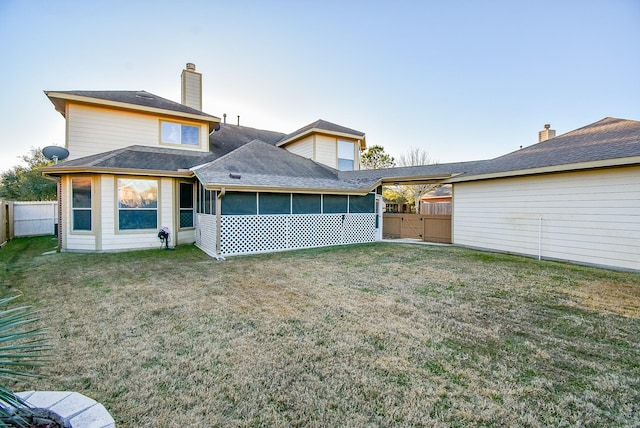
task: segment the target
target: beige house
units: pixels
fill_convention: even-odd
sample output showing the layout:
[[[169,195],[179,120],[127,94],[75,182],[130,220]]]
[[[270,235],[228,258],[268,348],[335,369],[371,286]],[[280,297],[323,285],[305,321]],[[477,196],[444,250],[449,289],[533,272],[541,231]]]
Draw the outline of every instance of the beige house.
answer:
[[[453,184],[453,242],[458,245],[529,255],[540,258],[563,260],[602,266],[640,270],[640,122],[611,118],[606,118],[598,122],[489,161],[447,181]]]
[[[320,119],[289,134],[234,125],[201,111],[202,77],[190,63],[182,73],[182,104],[142,91],[49,91],[45,93],[66,121],[66,147],[71,154],[68,160],[42,170],[45,175],[59,182],[60,222],[60,248],[64,251],[110,251],[152,248],[159,246],[158,229],[168,227],[170,246],[194,243],[213,257],[375,241],[382,238],[381,188],[386,184],[434,183],[452,185],[452,242],[457,245],[616,268],[640,270],[640,122],[609,118],[559,136],[547,126],[540,134],[540,143],[491,160],[359,171],[359,155],[366,147],[365,133]]]
[[[60,248],[65,251],[109,251],[154,248],[159,244],[159,229],[165,227],[170,231],[169,239],[171,246],[194,243],[213,256],[373,241],[377,235],[375,179],[357,180],[340,178],[340,171],[358,171],[360,150],[366,148],[365,133],[321,120],[288,134],[233,125],[201,111],[202,77],[191,63],[182,72],[182,104],[142,91],[46,91],[46,95],[66,120],[66,147],[70,153],[69,159],[43,170],[45,175],[59,181],[60,219]]]

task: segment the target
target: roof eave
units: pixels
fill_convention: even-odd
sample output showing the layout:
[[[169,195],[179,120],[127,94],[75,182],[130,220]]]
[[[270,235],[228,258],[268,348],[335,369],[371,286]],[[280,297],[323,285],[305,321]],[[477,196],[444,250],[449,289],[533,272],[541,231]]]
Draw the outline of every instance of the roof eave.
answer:
[[[365,135],[360,135],[336,131],[332,131],[320,128],[312,128],[299,134],[297,134],[287,139],[277,143],[276,146],[279,147],[292,143],[312,134],[320,134],[333,136],[347,138],[357,140],[360,142],[360,150],[366,150],[366,140]]]
[[[64,116],[66,111],[65,106],[66,102],[74,102],[80,104],[84,104],[104,106],[120,109],[150,113],[182,118],[200,121],[204,121],[208,123],[210,132],[220,123],[221,119],[217,117],[208,115],[201,115],[151,107],[128,103],[72,94],[67,94],[62,92],[50,91],[44,91],[47,96],[54,105],[56,110]]]
[[[436,184],[441,183],[446,180],[452,177],[452,174],[440,174],[436,175],[410,176],[383,177],[380,184],[386,185],[393,184],[414,185],[425,184]]]
[[[601,160],[558,165],[534,168],[498,172],[465,176],[454,176],[442,182],[443,184],[493,179],[545,174],[552,173],[568,172],[577,171],[624,166],[640,165],[640,156],[631,156],[633,157],[618,158]]]
[[[42,175],[46,177],[53,177],[71,174],[101,174],[124,175],[149,176],[174,177],[180,177],[182,178],[195,176],[191,170],[151,170],[143,169],[121,168],[105,167],[83,166],[56,167],[55,166],[41,168]]]
[[[371,187],[355,189],[318,188],[296,187],[269,186],[251,185],[240,185],[230,184],[214,183],[212,184],[206,184],[205,187],[208,190],[214,190],[218,191],[224,188],[227,192],[231,191],[246,192],[258,192],[281,193],[294,193],[317,194],[334,194],[365,195],[369,193],[377,187],[377,184]]]

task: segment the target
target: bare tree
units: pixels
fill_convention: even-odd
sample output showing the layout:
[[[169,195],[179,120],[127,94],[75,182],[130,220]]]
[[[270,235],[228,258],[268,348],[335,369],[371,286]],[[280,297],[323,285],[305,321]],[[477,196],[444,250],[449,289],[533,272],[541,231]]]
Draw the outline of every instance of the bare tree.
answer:
[[[426,151],[420,148],[411,147],[408,151],[400,155],[397,160],[397,165],[401,167],[416,166],[428,165],[436,163],[428,154]],[[418,184],[416,185],[406,185],[400,186],[400,192],[405,195],[405,199],[410,203],[414,204],[416,213],[420,213],[420,202],[422,195],[440,186],[436,184]]]

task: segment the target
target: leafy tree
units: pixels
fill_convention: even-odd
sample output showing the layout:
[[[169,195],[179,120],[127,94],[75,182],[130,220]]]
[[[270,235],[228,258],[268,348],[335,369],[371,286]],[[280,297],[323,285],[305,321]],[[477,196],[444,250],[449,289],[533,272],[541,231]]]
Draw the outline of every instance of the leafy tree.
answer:
[[[399,186],[398,192],[403,194],[408,203],[414,204],[416,213],[420,213],[420,200],[422,196],[429,191],[440,186],[436,184],[418,184],[416,185],[405,185]],[[398,160],[398,166],[403,167],[427,165],[437,163],[431,159],[427,152],[420,148],[411,147],[406,153],[401,154]]]
[[[24,166],[18,165],[0,174],[0,199],[16,201],[28,201],[55,200],[57,195],[57,188],[56,183],[41,176],[40,168],[50,165],[54,162],[44,157],[40,148],[36,148],[32,147],[29,153],[20,157],[28,166]]]
[[[361,165],[363,169],[374,169],[389,168],[395,166],[395,159],[390,155],[384,152],[384,147],[379,145],[375,145],[368,148],[361,156]]]

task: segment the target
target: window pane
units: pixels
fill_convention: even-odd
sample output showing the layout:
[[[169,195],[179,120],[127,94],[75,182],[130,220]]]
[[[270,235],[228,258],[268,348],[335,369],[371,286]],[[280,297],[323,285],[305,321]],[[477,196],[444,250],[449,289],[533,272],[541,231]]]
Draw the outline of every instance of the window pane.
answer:
[[[165,143],[169,143],[178,144],[180,143],[181,135],[181,125],[177,123],[167,122],[162,121],[161,124],[161,141]]]
[[[73,230],[76,231],[82,230],[87,231],[91,231],[91,210],[81,209],[73,209]]]
[[[343,159],[350,160],[354,161],[354,143],[352,142],[338,140],[338,158]]]
[[[72,208],[91,208],[91,178],[73,178],[72,181]]]
[[[257,214],[256,199],[256,193],[228,192],[222,197],[221,204],[221,215],[253,215]]]
[[[179,190],[180,196],[180,208],[183,209],[189,208],[193,208],[193,183],[180,183]]]
[[[182,125],[181,144],[186,145],[199,145],[199,128],[194,126]]]
[[[375,213],[375,195],[371,193],[364,196],[349,196],[349,213]]]
[[[194,217],[193,212],[192,210],[180,210],[180,219],[179,217],[180,228],[189,228],[193,227],[194,223],[193,221]]]
[[[354,169],[354,160],[338,159],[338,170],[343,171],[353,171]]]
[[[124,210],[119,210],[119,229],[122,230],[147,229],[157,229],[157,210],[132,210],[128,209]]]
[[[321,212],[321,199],[320,195],[296,194],[292,194],[292,199],[293,214],[315,214]]]
[[[259,193],[259,214],[290,214],[291,210],[291,205],[290,194],[270,193]]]
[[[157,208],[157,196],[158,192],[157,180],[138,179],[118,179],[118,208]]]
[[[348,199],[347,195],[323,195],[323,213],[347,213]]]

